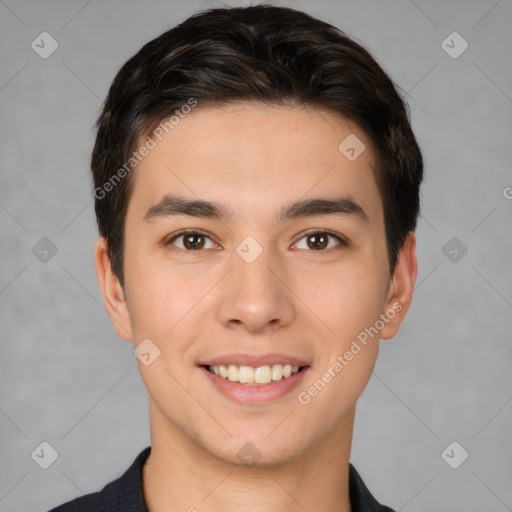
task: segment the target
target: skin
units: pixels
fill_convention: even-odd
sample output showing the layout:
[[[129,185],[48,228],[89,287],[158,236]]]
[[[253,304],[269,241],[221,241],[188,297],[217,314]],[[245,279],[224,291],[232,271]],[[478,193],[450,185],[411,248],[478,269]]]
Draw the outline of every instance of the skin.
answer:
[[[287,108],[242,103],[219,107],[196,107],[139,164],[134,175],[134,189],[127,212],[124,261],[125,289],[112,272],[104,239],[98,239],[95,254],[97,273],[106,308],[120,337],[137,345],[147,337],[160,349],[160,355],[149,367],[137,362],[149,394],[152,452],[143,470],[143,488],[149,511],[304,511],[349,511],[348,467],[356,402],[372,374],[380,340],[395,336],[410,304],[417,271],[414,234],[409,235],[402,249],[393,276],[389,273],[381,198],[374,177],[371,141],[357,125],[331,113],[301,107]],[[273,403],[258,406],[235,403],[218,392],[197,366],[200,361],[233,352],[256,354],[278,352],[310,361],[310,368],[299,388]],[[402,307],[375,337],[306,406],[298,402],[297,393],[311,387],[364,329],[372,325],[395,304]],[[229,221],[180,215],[143,220],[145,215],[166,193],[228,205],[235,216]],[[277,213],[285,206],[299,199],[345,196],[360,205],[368,218],[366,223],[356,215],[317,215],[277,222]],[[185,228],[197,229],[208,235],[201,250],[186,250],[183,236],[165,245],[172,235]],[[347,246],[330,237],[328,247],[311,248],[304,232],[313,229],[337,232],[349,242]],[[349,134],[355,134],[367,147],[355,161],[349,161],[337,148]],[[264,250],[250,265],[236,253],[236,247],[251,235]],[[260,458],[252,465],[244,465],[236,454],[248,442],[258,448]]]

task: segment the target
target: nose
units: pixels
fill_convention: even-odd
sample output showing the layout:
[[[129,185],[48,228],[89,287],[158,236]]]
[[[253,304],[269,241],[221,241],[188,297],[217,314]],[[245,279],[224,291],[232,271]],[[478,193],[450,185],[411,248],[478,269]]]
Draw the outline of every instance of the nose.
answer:
[[[246,258],[242,251],[232,254],[232,269],[221,283],[220,298],[217,313],[219,321],[228,328],[244,330],[253,333],[262,333],[274,331],[292,323],[296,313],[293,294],[289,286],[285,266],[274,251],[268,250],[263,250],[256,259]]]

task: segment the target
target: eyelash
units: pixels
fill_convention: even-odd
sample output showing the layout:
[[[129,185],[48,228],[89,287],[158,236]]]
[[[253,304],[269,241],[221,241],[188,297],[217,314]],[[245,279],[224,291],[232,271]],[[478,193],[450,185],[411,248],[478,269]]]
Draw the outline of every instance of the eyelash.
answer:
[[[327,235],[335,239],[339,242],[338,246],[325,249],[315,250],[311,249],[307,252],[326,252],[338,248],[348,247],[349,245],[347,239],[340,234],[326,230],[314,229],[304,233],[293,245],[295,245],[304,238],[311,235]],[[166,246],[172,245],[174,241],[183,236],[188,235],[200,235],[212,240],[206,233],[196,229],[190,229],[188,230],[183,230],[175,234],[164,242],[165,247]],[[183,249],[178,247],[177,250],[190,253],[197,252],[201,252],[205,249],[193,250]]]

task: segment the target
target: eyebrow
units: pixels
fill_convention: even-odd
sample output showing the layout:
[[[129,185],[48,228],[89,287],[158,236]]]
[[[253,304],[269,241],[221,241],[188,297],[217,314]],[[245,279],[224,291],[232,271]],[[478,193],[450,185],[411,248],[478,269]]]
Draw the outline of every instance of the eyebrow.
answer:
[[[218,219],[226,222],[233,218],[233,213],[229,207],[215,202],[197,199],[189,199],[184,197],[165,195],[157,204],[149,208],[142,220],[148,223],[155,219],[171,216],[182,215],[194,217]],[[337,197],[333,198],[316,198],[297,201],[283,207],[277,218],[278,222],[304,217],[322,215],[335,215],[352,216],[364,223],[368,223],[368,216],[362,207],[351,199],[346,197]]]

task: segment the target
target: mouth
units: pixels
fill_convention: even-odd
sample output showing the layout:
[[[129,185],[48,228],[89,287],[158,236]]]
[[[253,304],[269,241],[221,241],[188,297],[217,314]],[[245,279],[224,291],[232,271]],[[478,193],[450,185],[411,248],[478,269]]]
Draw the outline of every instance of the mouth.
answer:
[[[199,368],[214,390],[232,403],[247,405],[265,405],[278,402],[290,396],[293,390],[298,387],[311,368],[311,366],[300,360],[283,356],[276,357],[270,356],[259,358],[239,356],[235,357],[223,357],[205,364],[200,364]]]
[[[270,365],[264,365],[256,367],[232,364],[225,365],[221,364],[219,365],[203,365],[202,367],[214,375],[231,382],[251,386],[263,386],[289,378],[303,371],[310,367],[306,365],[278,364]]]

